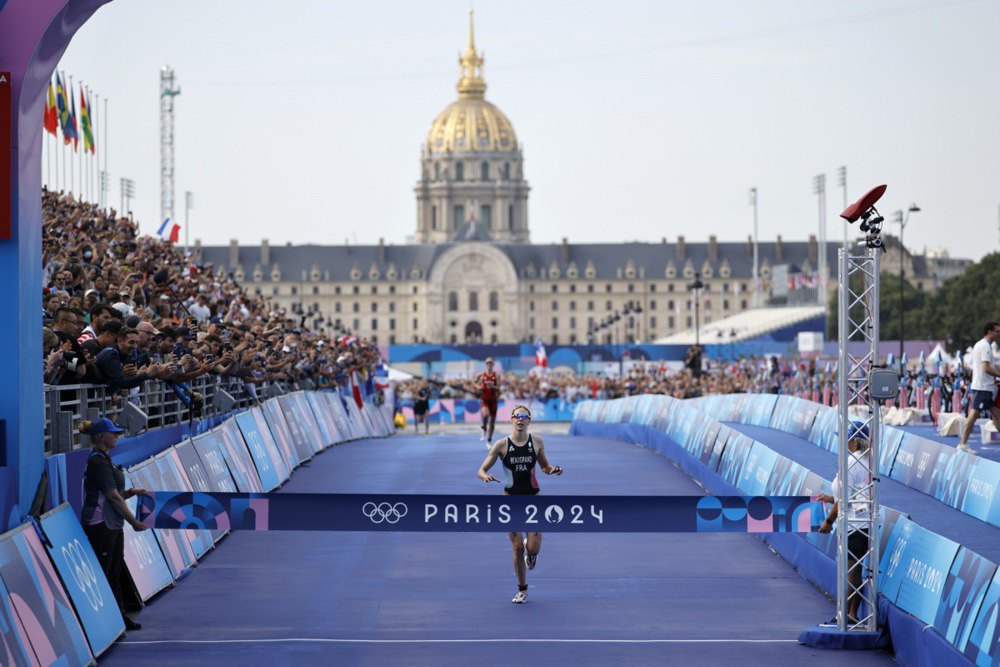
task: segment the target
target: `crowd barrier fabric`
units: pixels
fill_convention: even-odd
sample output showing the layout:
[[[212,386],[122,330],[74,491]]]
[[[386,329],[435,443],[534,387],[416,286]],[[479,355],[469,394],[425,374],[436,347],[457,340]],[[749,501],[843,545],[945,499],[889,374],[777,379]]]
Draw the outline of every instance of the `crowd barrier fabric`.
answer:
[[[1000,658],[1000,569],[994,575],[981,603],[979,611],[964,650],[964,655],[978,665],[985,666],[996,665]]]
[[[948,539],[926,530],[892,507],[881,506],[879,525],[880,612],[898,644],[896,656],[905,663],[938,664],[960,660],[961,653],[980,665],[997,665],[1000,660],[1000,575],[995,564]],[[812,498],[818,490],[829,493],[830,482],[725,425],[719,428],[705,467],[706,445],[699,439],[711,429],[693,424],[685,411],[697,408],[703,422],[716,421],[720,415],[736,417],[730,421],[748,423],[747,413],[730,410],[732,405],[747,407],[745,398],[726,396],[682,401],[658,395],[656,407],[631,398],[580,406],[570,433],[589,433],[631,440],[666,453],[715,494],[735,486],[743,493],[789,494]],[[981,512],[992,505],[996,475],[986,470],[977,479],[978,465],[995,463],[951,452],[919,456],[926,440],[918,438],[908,444],[902,431],[886,434],[890,449],[899,444],[899,453],[889,459],[903,458],[895,475],[910,476],[927,486],[928,492],[949,502],[973,506]],[[836,534],[813,533],[796,535],[769,534],[762,537],[825,590],[833,591],[837,552]],[[819,409],[809,434],[829,446],[837,424],[823,415],[837,413]],[[824,555],[811,556],[794,543],[800,537]],[[773,427],[787,423],[781,406],[772,415]],[[631,425],[608,431],[597,425],[620,425],[622,415],[629,417]],[[655,428],[678,444],[680,449],[650,433]],[[809,520],[814,524],[825,517],[825,509]],[[824,431],[832,423],[832,432]]]
[[[253,416],[250,412],[246,411],[235,416],[234,421],[249,452],[256,469],[261,486],[261,490],[268,492],[277,488],[282,484],[283,480],[278,472],[278,463],[266,446],[262,435]]]
[[[273,398],[263,404],[259,410],[267,427],[276,443],[289,469],[289,474],[305,460],[301,458],[299,450],[278,405]]]
[[[28,635],[19,618],[14,611],[10,594],[0,577],[0,656],[3,664],[15,667],[31,667],[40,663],[30,646]]]
[[[124,557],[127,568],[142,601],[146,602],[163,589],[173,584],[174,578],[161,550],[156,535],[156,531],[150,530],[135,532],[127,522],[124,527]],[[133,515],[138,511],[138,497],[132,497],[125,501]]]
[[[253,407],[249,412],[262,438],[263,443],[271,459],[274,463],[281,485],[289,479],[294,466],[286,457],[286,453],[282,449],[268,425],[261,408]]]
[[[323,446],[329,446],[343,440],[339,432],[331,405],[325,394],[329,394],[330,392],[319,393],[311,392],[305,395],[309,406],[321,433]]]
[[[187,569],[193,567],[196,562],[195,555],[185,531],[161,530],[155,530],[154,534],[174,580],[179,579]],[[153,490],[162,488],[163,484],[157,472],[155,464],[151,461],[129,469],[126,475],[126,487],[137,487]]]
[[[770,427],[785,432],[790,433],[802,438],[807,438],[812,430],[817,415],[821,406],[810,401],[802,401],[789,396],[781,395],[777,399],[769,424]]]
[[[234,421],[230,420],[221,425],[216,431],[222,444],[222,449],[228,465],[240,492],[262,492],[263,488],[256,469],[244,442],[238,427]]]
[[[907,432],[903,437],[889,476],[903,484],[932,496],[935,472],[938,472],[937,462],[942,453],[942,448],[935,443]]]
[[[51,561],[33,525],[29,523],[0,536],[0,576],[10,596],[11,606],[18,619],[18,625],[36,657],[36,664],[88,665],[93,663],[93,657],[83,630]]]
[[[813,521],[814,502],[808,497],[786,496],[551,496],[544,497],[498,496],[331,494],[231,494],[159,491],[141,498],[139,519],[158,531],[250,530],[496,532],[541,530],[559,532],[807,532],[818,530],[819,522]]]
[[[45,545],[64,587],[70,598],[94,656],[98,656],[126,631],[123,619],[111,589],[88,539],[79,521],[68,504],[64,504],[40,517],[40,524],[46,540]]]
[[[157,468],[162,485],[155,488],[173,491],[193,491],[193,486],[187,478],[175,449],[172,448],[154,457],[153,461]],[[221,531],[199,531],[188,533],[186,536],[196,559],[200,558],[211,549],[215,542],[225,534]]]
[[[287,396],[271,399],[265,406],[265,413],[268,417],[269,425],[272,421],[283,423],[290,436],[300,461],[304,462],[312,458],[318,450],[314,448],[305,429],[305,425],[295,410],[292,401]]]
[[[940,602],[933,623],[938,632],[961,651],[965,650],[975,621],[978,615],[990,583],[997,571],[997,565],[962,546],[958,552],[945,581]]]
[[[209,478],[210,491],[238,492],[238,487],[226,461],[221,439],[217,432],[213,431],[197,437],[191,440],[196,452],[203,463]]]
[[[321,432],[305,397],[304,392],[298,392],[284,397],[293,410],[296,417],[300,420],[311,448],[316,454],[326,448],[330,443],[324,442]]]

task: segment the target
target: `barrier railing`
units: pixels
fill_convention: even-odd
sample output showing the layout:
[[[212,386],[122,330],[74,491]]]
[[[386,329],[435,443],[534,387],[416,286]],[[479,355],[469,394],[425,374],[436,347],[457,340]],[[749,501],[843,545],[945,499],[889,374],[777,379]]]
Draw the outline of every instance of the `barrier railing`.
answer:
[[[176,389],[173,383],[157,380],[149,380],[140,387],[117,392],[104,385],[87,384],[69,385],[47,385],[44,390],[45,412],[45,455],[71,451],[82,446],[77,428],[82,421],[105,417],[121,422],[131,435],[154,429],[180,424],[191,419],[204,418],[255,405],[265,398],[286,393],[286,389],[277,382],[247,383],[237,377],[202,376],[186,383],[186,388]],[[138,411],[125,411],[130,405],[142,413],[137,420]],[[191,399],[196,394],[200,395],[200,399]]]

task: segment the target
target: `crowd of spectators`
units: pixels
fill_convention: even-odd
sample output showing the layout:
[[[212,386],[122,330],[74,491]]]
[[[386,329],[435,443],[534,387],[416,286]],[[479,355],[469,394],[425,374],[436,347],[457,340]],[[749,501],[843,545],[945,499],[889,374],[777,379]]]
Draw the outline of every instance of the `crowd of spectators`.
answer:
[[[139,234],[136,222],[67,195],[43,191],[43,316],[44,377],[46,384],[102,384],[122,393],[153,379],[165,382],[194,413],[200,408],[201,397],[187,383],[202,375],[217,375],[256,398],[255,386],[264,381],[278,382],[287,388],[322,388],[346,383],[356,370],[362,378],[380,362],[378,350],[368,342],[351,337],[330,338],[304,328],[304,321],[243,289],[223,268],[199,263],[170,242]]]

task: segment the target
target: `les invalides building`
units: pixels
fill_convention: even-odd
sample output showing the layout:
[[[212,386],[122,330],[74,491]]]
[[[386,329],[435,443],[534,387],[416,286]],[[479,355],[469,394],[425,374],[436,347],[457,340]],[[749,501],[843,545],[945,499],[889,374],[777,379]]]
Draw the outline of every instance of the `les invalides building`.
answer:
[[[412,244],[342,245],[270,245],[266,238],[258,245],[196,246],[196,252],[221,275],[229,274],[250,290],[270,299],[275,306],[300,314],[312,326],[333,333],[350,332],[382,344],[531,342],[539,338],[549,344],[611,342],[610,328],[591,335],[591,327],[616,313],[630,312],[618,330],[624,341],[648,342],[695,325],[688,284],[699,276],[704,284],[701,315],[703,325],[752,307],[752,245],[751,240],[723,243],[710,235],[706,243],[693,243],[680,236],[668,242],[589,244],[562,243],[538,245],[530,243],[528,200],[530,188],[525,178],[524,157],[512,122],[487,98],[482,56],[476,51],[470,10],[467,47],[461,56],[458,95],[431,123],[420,157],[420,178],[416,185],[417,225]],[[760,276],[769,293],[772,271],[811,274],[818,265],[818,244],[814,236],[802,243],[778,240],[759,244]],[[908,278],[929,277],[926,267],[908,259]],[[828,266],[836,267],[836,247],[828,245]]]

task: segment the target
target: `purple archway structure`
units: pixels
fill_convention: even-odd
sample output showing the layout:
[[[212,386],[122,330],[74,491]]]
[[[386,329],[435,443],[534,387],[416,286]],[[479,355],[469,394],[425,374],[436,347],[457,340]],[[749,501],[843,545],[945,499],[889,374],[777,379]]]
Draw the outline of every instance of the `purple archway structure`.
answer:
[[[0,111],[11,116],[11,154],[0,159],[10,159],[12,177],[10,187],[11,201],[0,203],[11,206],[12,238],[0,240],[0,413],[0,461],[13,483],[13,506],[3,508],[5,515],[0,518],[3,529],[19,523],[31,504],[42,475],[44,459],[43,440],[44,435],[41,329],[42,256],[41,249],[41,151],[44,98],[51,75],[75,33],[106,0],[0,0],[0,72],[10,72],[11,107]]]

